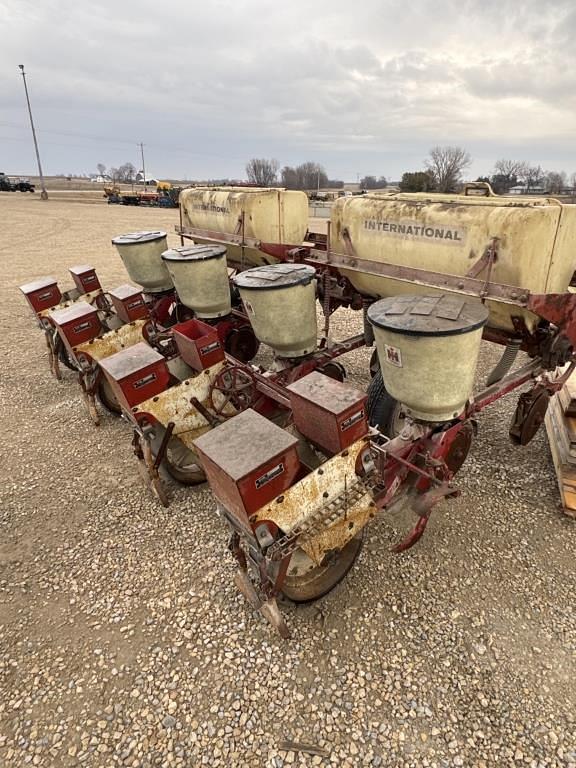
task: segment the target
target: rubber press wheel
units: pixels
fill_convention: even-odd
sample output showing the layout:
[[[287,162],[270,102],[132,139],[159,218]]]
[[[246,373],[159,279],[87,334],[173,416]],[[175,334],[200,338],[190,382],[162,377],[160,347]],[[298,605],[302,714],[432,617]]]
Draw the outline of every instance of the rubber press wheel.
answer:
[[[282,591],[285,597],[296,603],[310,602],[320,598],[332,590],[347,574],[354,564],[361,550],[363,542],[363,530],[348,542],[332,562],[324,566],[316,566],[301,548],[295,551],[290,562],[289,570],[283,585]]]
[[[367,405],[367,414],[370,425],[379,428],[386,436],[391,438],[397,436],[402,430],[404,419],[402,412],[401,404],[386,391],[381,372],[377,371],[373,377],[367,391],[368,396]]]

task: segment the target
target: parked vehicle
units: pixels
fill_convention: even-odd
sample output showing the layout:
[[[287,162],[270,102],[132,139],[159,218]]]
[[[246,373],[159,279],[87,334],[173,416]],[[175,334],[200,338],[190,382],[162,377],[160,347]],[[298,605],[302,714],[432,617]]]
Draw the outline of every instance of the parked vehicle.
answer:
[[[35,185],[31,184],[28,179],[23,179],[13,180],[4,173],[0,173],[0,191],[8,191],[15,192],[13,191],[28,192],[35,192]]]

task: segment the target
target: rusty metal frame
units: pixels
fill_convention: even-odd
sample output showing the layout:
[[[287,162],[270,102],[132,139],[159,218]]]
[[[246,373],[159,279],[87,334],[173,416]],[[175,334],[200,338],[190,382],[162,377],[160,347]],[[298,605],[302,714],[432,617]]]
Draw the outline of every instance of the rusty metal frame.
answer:
[[[526,308],[529,298],[529,291],[519,287],[487,281],[471,277],[440,273],[435,271],[396,265],[388,262],[372,261],[358,257],[349,236],[343,233],[343,239],[347,248],[347,254],[331,251],[320,251],[312,248],[302,260],[314,266],[329,267],[357,272],[378,277],[388,278],[432,288],[445,289],[480,298],[494,299]]]
[[[202,239],[222,245],[234,245],[259,249],[261,244],[260,240],[254,238],[246,237],[244,233],[244,227],[242,226],[238,233],[230,234],[217,231],[199,228],[194,228],[182,226],[176,226],[175,231],[181,238],[192,239]]]

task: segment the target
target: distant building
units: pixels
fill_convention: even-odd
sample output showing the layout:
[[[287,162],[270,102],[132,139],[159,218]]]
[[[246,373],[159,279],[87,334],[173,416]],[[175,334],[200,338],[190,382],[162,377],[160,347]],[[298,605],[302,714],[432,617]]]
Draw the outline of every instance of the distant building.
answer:
[[[527,187],[524,185],[517,185],[512,187],[508,191],[508,195],[541,195],[546,193],[545,188],[541,186]]]
[[[135,179],[135,183],[145,183],[145,185],[156,186],[158,183],[158,179],[149,175],[145,178],[143,171],[139,170],[136,174]]]

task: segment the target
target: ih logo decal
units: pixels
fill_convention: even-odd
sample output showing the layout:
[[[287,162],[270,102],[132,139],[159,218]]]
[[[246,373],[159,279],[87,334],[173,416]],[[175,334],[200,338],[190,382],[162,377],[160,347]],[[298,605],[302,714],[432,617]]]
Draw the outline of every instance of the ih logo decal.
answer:
[[[395,366],[400,368],[403,367],[402,360],[401,350],[395,346],[389,345],[385,345],[385,349],[386,359],[388,363]]]

